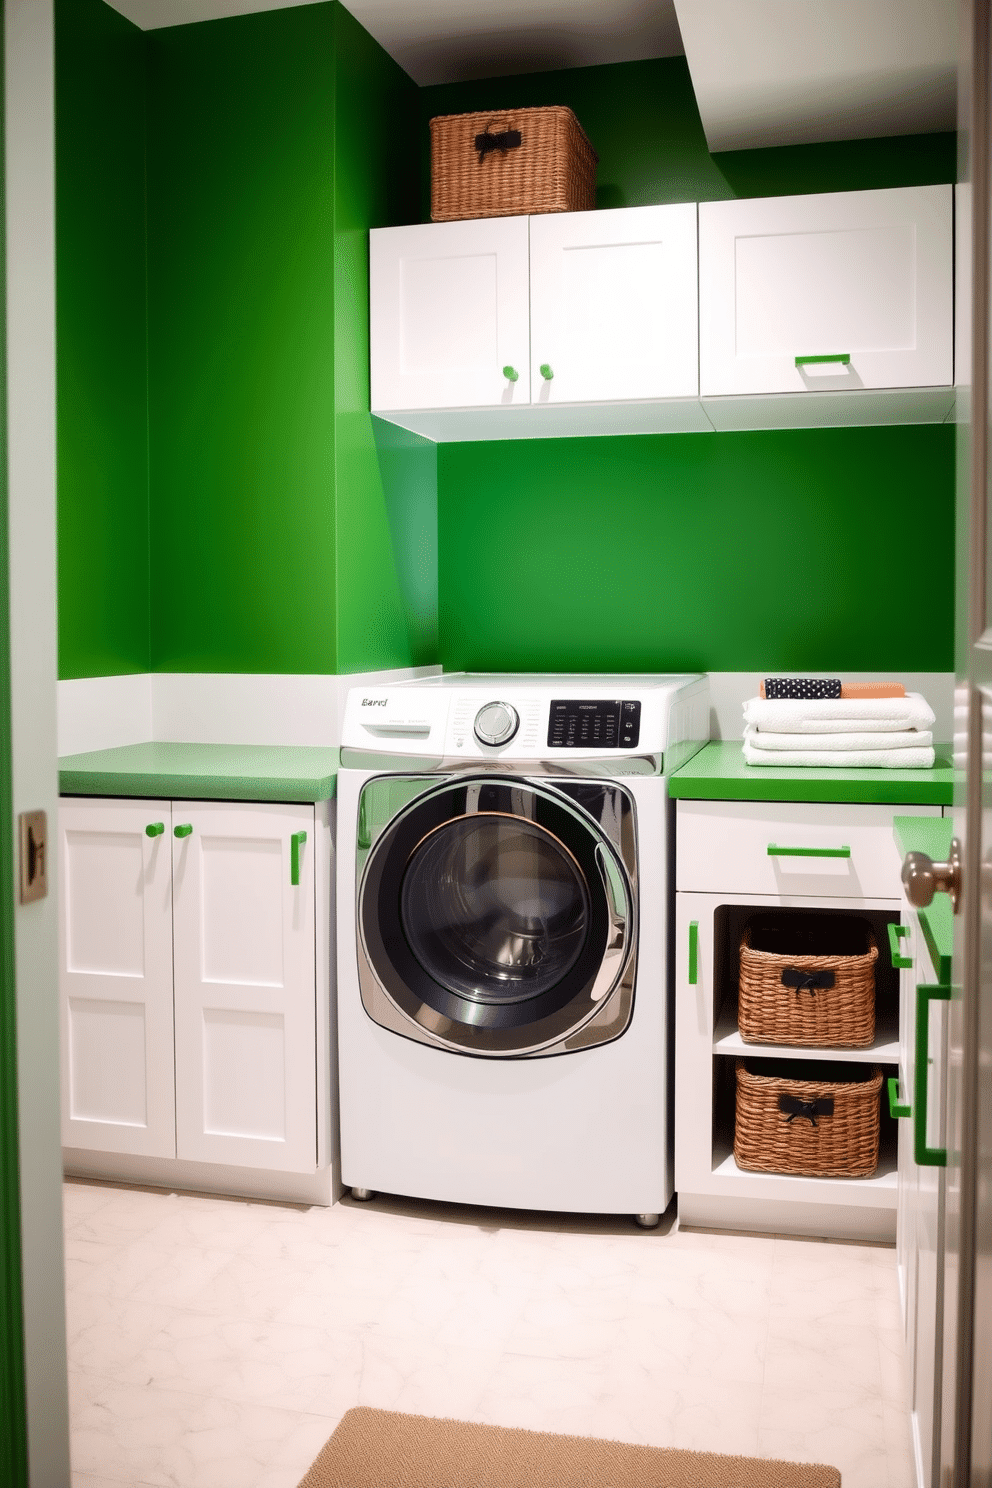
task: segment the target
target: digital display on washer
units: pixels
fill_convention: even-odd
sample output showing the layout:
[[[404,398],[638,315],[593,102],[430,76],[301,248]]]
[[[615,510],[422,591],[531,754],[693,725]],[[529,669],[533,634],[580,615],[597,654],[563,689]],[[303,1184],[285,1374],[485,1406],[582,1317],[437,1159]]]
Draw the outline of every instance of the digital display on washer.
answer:
[[[641,705],[640,701],[611,700],[552,700],[550,706],[548,737],[548,747],[599,749],[631,748],[638,746]]]

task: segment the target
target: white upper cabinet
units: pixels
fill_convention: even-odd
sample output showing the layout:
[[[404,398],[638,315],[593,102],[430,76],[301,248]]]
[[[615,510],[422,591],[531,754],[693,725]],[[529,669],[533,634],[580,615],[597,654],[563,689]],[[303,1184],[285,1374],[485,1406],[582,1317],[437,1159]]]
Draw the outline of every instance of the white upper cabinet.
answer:
[[[374,412],[402,409],[479,407],[529,402],[528,220],[524,216],[381,229],[370,233],[371,406]]]
[[[701,396],[943,386],[952,382],[952,187],[940,186],[706,203],[699,206],[700,390]]]
[[[59,808],[60,950],[62,1093],[62,1138],[65,1146],[158,1157],[176,1156],[173,1039],[171,807],[167,801],[63,800]]]
[[[696,397],[698,390],[697,325],[697,216],[695,203],[539,216],[530,218],[531,370],[532,402],[552,403]]]

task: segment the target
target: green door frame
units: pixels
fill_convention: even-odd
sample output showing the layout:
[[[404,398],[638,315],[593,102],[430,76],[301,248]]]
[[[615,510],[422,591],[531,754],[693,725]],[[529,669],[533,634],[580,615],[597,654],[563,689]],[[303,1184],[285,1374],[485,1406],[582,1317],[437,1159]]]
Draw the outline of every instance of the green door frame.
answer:
[[[0,1420],[0,1482],[13,1488],[27,1488],[27,1442],[22,1295],[14,936],[14,852],[11,750],[9,563],[6,367],[6,276],[0,275],[0,414],[0,845],[0,991]],[[4,6],[0,0],[0,264],[5,263],[6,196],[2,164],[4,156],[3,60]]]

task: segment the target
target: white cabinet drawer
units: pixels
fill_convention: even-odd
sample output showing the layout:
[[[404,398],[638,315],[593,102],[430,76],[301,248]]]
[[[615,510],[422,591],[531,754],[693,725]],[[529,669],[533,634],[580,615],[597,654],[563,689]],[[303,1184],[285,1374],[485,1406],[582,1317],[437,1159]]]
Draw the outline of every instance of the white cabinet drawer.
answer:
[[[893,837],[892,818],[911,809],[914,815],[940,816],[940,808],[884,805],[705,801],[678,801],[676,845],[678,889],[703,892],[897,899],[901,898],[900,859]]]

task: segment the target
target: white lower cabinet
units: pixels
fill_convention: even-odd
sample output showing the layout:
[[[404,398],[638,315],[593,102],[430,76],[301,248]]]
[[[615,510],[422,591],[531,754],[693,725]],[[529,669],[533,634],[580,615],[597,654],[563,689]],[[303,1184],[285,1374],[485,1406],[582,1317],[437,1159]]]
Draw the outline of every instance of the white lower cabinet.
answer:
[[[733,1155],[737,1060],[841,1061],[879,1065],[885,1078],[897,1075],[900,1058],[899,980],[887,926],[898,923],[901,909],[900,862],[892,834],[892,819],[900,808],[850,804],[678,801],[676,819],[676,902],[674,940],[676,1082],[675,1178],[680,1218],[685,1224],[872,1240],[894,1240],[899,1193],[897,1125],[882,1100],[880,1157],[876,1174],[869,1178],[819,1178],[741,1170]],[[876,969],[876,1037],[870,1049],[818,1048],[744,1043],[738,1029],[739,946],[742,930],[750,917],[759,911],[838,912],[869,920],[880,951]],[[940,816],[940,807],[921,807],[913,814]]]
[[[160,802],[65,798],[60,807],[63,1142],[67,1147],[303,1173],[316,1168],[316,1100],[315,815],[312,805]]]

